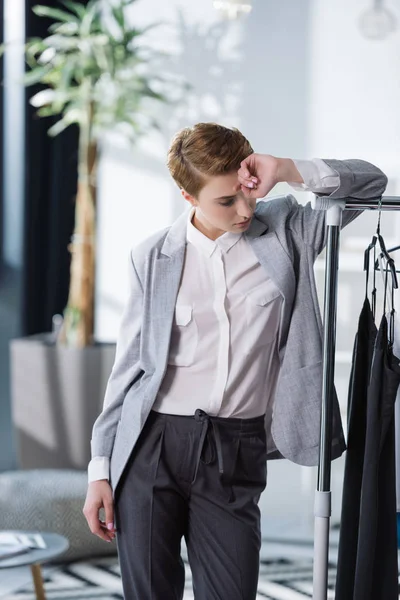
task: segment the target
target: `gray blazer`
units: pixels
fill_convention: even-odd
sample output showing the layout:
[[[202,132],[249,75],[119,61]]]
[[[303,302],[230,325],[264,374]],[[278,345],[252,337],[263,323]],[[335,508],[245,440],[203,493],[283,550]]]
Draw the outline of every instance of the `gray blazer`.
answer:
[[[280,372],[273,409],[266,417],[265,428],[272,434],[276,449],[267,458],[286,458],[298,464],[310,466],[318,464],[322,377],[322,325],[313,270],[314,261],[326,243],[325,211],[313,211],[310,204],[303,206],[290,194],[265,201],[258,201],[250,227],[244,234],[268,277],[272,278],[284,297],[283,314],[279,335]],[[166,370],[171,329],[185,254],[187,211],[171,225],[157,232],[135,247],[131,253],[131,290],[118,337],[116,358],[107,387],[103,410],[94,423],[91,442],[92,456],[110,456],[110,480],[114,492],[152,406]],[[339,198],[373,199],[383,195],[388,179],[380,169],[362,160],[329,160],[325,162],[339,173],[341,185],[330,197]],[[337,400],[335,396],[333,426],[332,459],[339,457],[346,448]],[[343,227],[358,216],[360,212],[344,211]]]

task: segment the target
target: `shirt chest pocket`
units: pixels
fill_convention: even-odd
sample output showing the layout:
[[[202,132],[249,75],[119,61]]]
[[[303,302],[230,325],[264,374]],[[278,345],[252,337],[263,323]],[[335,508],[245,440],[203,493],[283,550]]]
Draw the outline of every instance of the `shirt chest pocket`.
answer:
[[[246,333],[246,342],[247,352],[251,352],[252,349],[264,346],[273,342],[278,334],[281,317],[282,299],[283,299],[279,290],[272,282],[267,282],[250,291],[246,296],[245,305],[247,330]]]
[[[198,328],[193,313],[193,309],[192,305],[176,304],[171,334],[170,346],[169,351],[168,364],[178,366],[190,366],[194,363],[195,354],[198,343]]]

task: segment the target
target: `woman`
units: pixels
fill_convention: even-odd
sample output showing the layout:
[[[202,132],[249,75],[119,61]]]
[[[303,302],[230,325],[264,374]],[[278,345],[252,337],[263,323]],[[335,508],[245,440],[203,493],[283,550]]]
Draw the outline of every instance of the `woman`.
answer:
[[[196,600],[251,600],[256,597],[261,539],[258,502],[266,483],[266,460],[285,457],[299,464],[314,465],[318,463],[321,386],[322,377],[321,322],[313,272],[314,261],[325,245],[325,213],[298,204],[292,194],[256,203],[280,181],[333,198],[377,198],[384,192],[388,178],[376,167],[362,160],[323,160],[301,161],[256,154],[240,131],[212,123],[200,123],[177,133],[168,152],[168,169],[191,207],[170,226],[157,232],[133,249],[130,259],[131,290],[118,337],[115,363],[106,390],[103,411],[94,423],[88,493],[83,511],[92,532],[108,542],[116,537],[124,593],[127,600],[182,600],[185,575],[180,549],[182,536],[186,542]],[[346,449],[336,397],[333,414],[332,460]],[[343,216],[344,226],[360,213],[346,211]],[[99,518],[99,508],[105,507],[105,524]]]

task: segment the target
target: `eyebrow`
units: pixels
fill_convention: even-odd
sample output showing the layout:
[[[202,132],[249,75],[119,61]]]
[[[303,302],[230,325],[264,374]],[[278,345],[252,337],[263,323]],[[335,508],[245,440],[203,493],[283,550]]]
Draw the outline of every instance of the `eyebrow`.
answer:
[[[236,197],[237,194],[230,194],[232,195],[222,196],[214,199],[217,200],[221,200],[230,199]]]

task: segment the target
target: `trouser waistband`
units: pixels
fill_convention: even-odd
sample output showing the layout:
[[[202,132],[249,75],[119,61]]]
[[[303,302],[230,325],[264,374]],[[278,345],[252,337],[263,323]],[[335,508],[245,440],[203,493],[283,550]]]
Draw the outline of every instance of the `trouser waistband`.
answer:
[[[209,436],[210,447],[213,448],[210,438],[210,432],[213,431],[214,435],[215,446],[217,454],[218,466],[220,477],[224,475],[223,454],[220,433],[220,428],[230,433],[239,437],[244,434],[248,436],[252,434],[257,435],[259,432],[264,430],[264,415],[252,418],[228,418],[212,416],[201,409],[196,409],[194,415],[174,415],[151,410],[148,418],[153,421],[162,420],[169,420],[182,423],[192,424],[194,421],[199,423],[201,427],[200,437],[195,466],[195,471],[193,479],[191,483],[195,482],[201,458],[206,437]],[[213,455],[208,463],[213,461],[214,457]]]

